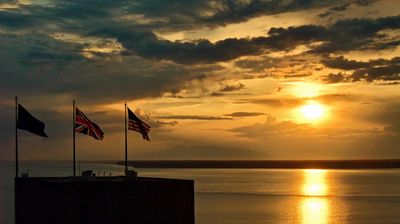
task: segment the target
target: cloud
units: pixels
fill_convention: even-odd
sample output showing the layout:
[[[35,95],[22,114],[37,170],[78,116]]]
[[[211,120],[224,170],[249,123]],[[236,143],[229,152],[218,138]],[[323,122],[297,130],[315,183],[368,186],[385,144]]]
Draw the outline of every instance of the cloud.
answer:
[[[238,134],[243,137],[254,138],[270,138],[276,136],[295,136],[304,134],[305,132],[309,133],[314,131],[314,128],[309,124],[298,124],[294,122],[290,121],[275,122],[275,119],[269,119],[264,123],[258,123],[253,125],[245,126],[240,127],[229,130]]]
[[[312,53],[325,53],[341,51],[349,51],[369,46],[371,42],[373,43],[374,38],[377,38],[378,32],[387,29],[400,29],[400,16],[394,16],[392,17],[384,17],[376,19],[348,19],[336,21],[335,23],[327,27],[315,25],[305,25],[296,27],[282,28],[271,28],[268,33],[270,35],[265,40],[269,47],[271,47],[277,50],[287,50],[301,44],[308,44],[314,42],[322,42],[321,44],[313,47],[310,51]]]
[[[400,135],[400,103],[398,99],[397,98],[393,100],[386,103],[385,104],[385,105],[375,109],[372,113],[368,114],[363,118],[365,119],[381,123],[384,127],[385,132],[396,135]]]
[[[395,57],[389,60],[384,59],[370,60],[367,62],[361,62],[353,60],[348,60],[341,56],[341,57],[334,58],[322,60],[322,63],[326,65],[327,67],[332,68],[346,70],[355,70],[350,74],[346,74],[341,72],[336,74],[330,74],[323,79],[329,83],[346,82],[350,82],[365,81],[369,82],[378,81],[391,81],[400,80],[400,57]]]
[[[1,17],[0,23],[10,28],[15,27],[27,27],[32,26],[32,28],[43,27],[54,29],[61,27],[66,30],[70,30],[74,29],[79,31],[88,30],[95,25],[99,26],[123,23],[127,23],[141,30],[184,30],[202,27],[207,27],[224,26],[233,23],[243,22],[261,15],[269,15],[281,13],[298,11],[332,6],[344,0],[330,0],[326,1],[312,0],[291,0],[287,1],[275,0],[255,0],[243,1],[239,0],[217,1],[208,0],[202,1],[197,1],[191,0],[171,2],[164,0],[147,1],[147,0],[130,1],[124,0],[111,2],[106,0],[78,1],[59,0],[51,2],[50,8],[47,1],[31,1],[20,5],[18,1],[6,0],[0,2],[12,4],[16,6],[16,10],[8,10],[7,15]],[[47,26],[49,21],[57,26]],[[103,23],[97,23],[100,18]]]
[[[243,89],[245,89],[245,85],[239,82],[240,83],[234,84],[221,83],[219,84],[223,86],[217,91],[212,92],[211,91],[210,96],[216,97],[228,95],[233,95],[231,92],[234,92],[239,91]],[[239,95],[240,94],[236,94],[234,95]],[[244,93],[245,95],[247,94],[245,93]]]
[[[131,54],[135,54],[148,59],[155,60],[169,60],[183,64],[193,64],[212,63],[231,60],[244,55],[248,55],[259,54],[262,50],[251,40],[243,38],[229,38],[213,43],[207,40],[200,40],[193,42],[173,42],[166,40],[159,39],[154,33],[148,32],[139,33],[134,31],[126,31],[105,29],[101,29],[91,33],[91,35],[116,38]]]
[[[291,0],[287,1],[275,0],[255,0],[243,1],[239,0],[217,1],[206,0],[204,1],[195,1],[191,0],[178,2],[173,4],[165,0],[147,1],[136,1],[129,9],[129,13],[142,14],[144,18],[155,22],[150,24],[167,27],[167,29],[183,29],[206,26],[208,27],[223,26],[233,23],[237,23],[244,22],[252,18],[263,15],[268,15],[312,9],[334,5],[338,2],[334,0],[325,1],[311,0]]]
[[[232,112],[234,113],[226,114],[225,115],[225,116],[238,117],[248,117],[257,116],[266,115],[265,113],[255,112]]]
[[[236,103],[240,104],[247,103],[259,104],[274,107],[285,107],[289,106],[289,107],[293,106],[297,106],[302,105],[305,101],[305,99],[293,98],[278,99],[276,98],[251,98],[249,99],[240,99],[235,102]]]
[[[155,118],[164,119],[172,119],[189,120],[231,120],[234,118],[226,117],[215,116],[199,115],[169,115],[167,116],[158,116]]]
[[[359,81],[364,80],[370,82],[374,81],[379,80],[387,81],[400,80],[400,64],[396,65],[390,65],[382,67],[372,67],[355,71],[350,77],[350,80],[354,81]]]
[[[378,1],[379,0],[356,0],[355,3],[356,5],[361,6],[368,6]]]
[[[349,7],[353,5],[360,6],[369,6],[377,1],[375,0],[357,0],[353,2],[350,2],[338,5],[330,8],[323,13],[319,14],[318,16],[322,18],[329,16],[338,12],[346,11]]]
[[[30,33],[30,35],[8,34],[0,33],[0,64],[2,71],[0,78],[0,91],[3,97],[39,95],[51,94],[69,96],[85,103],[105,102],[117,99],[133,99],[162,96],[166,92],[177,93],[183,88],[190,88],[189,81],[212,73],[220,68],[215,66],[201,67],[188,67],[163,61],[157,62],[151,61],[135,56],[124,56],[114,55],[91,60],[82,56],[82,51],[84,44],[62,41],[41,33]]]
[[[266,36],[254,38],[230,38],[212,43],[207,40],[200,40],[193,42],[173,42],[160,39],[152,33],[146,33],[128,32],[120,30],[104,29],[99,29],[91,34],[107,37],[114,37],[127,49],[140,56],[151,59],[165,59],[184,64],[194,64],[209,63],[232,60],[241,56],[252,55],[257,55],[265,51],[285,51],[290,50],[300,45],[306,45],[321,41],[321,44],[311,47],[310,53],[323,53],[342,52],[354,50],[362,48],[368,48],[377,36],[378,32],[383,30],[400,28],[400,16],[386,17],[375,19],[354,19],[340,20],[330,26],[326,27],[317,25],[304,25],[295,27],[283,28],[271,28]]]
[[[323,94],[318,96],[312,97],[300,97],[302,98],[294,97],[283,98],[277,97],[251,98],[245,99],[247,98],[240,99],[235,101],[235,103],[240,104],[248,103],[257,104],[273,107],[277,108],[278,107],[284,107],[288,108],[293,107],[297,107],[303,105],[309,101],[314,100],[323,103],[332,104],[340,102],[356,102],[360,100],[361,96],[359,95],[333,93],[331,94]]]
[[[247,55],[259,55],[268,51],[288,51],[298,46],[322,43],[311,47],[310,53],[330,53],[338,51],[347,51],[363,48],[393,48],[396,40],[390,40],[382,41],[384,34],[376,35],[379,31],[399,28],[399,16],[374,19],[356,19],[340,20],[331,25],[323,26],[311,24],[286,28],[279,27],[271,28],[266,35],[254,38],[229,38],[213,43],[205,39],[190,41],[170,41],[162,39],[155,34],[160,27],[177,26],[184,27],[222,25],[227,23],[238,22],[266,13],[272,14],[335,5],[342,1],[331,1],[303,0],[280,1],[276,0],[268,1],[257,0],[249,1],[225,1],[218,3],[214,1],[197,2],[193,1],[184,1],[174,4],[165,3],[164,0],[152,1],[140,1],[133,3],[129,1],[120,1],[116,3],[100,0],[88,2],[75,2],[59,0],[49,7],[42,3],[32,3],[21,8],[0,13],[0,25],[8,31],[23,33],[39,30],[41,34],[50,36],[57,32],[73,34],[80,36],[75,42],[75,49],[52,49],[51,43],[55,41],[42,39],[36,46],[53,50],[49,55],[47,51],[34,52],[24,56],[28,61],[32,57],[45,60],[56,59],[60,57],[57,53],[65,56],[81,58],[85,48],[95,38],[109,38],[114,39],[124,48],[120,56],[127,56],[136,55],[149,60],[167,60],[182,64],[209,64],[225,61],[229,61]],[[127,18],[138,15],[142,15],[142,20],[150,19],[149,24]],[[103,56],[101,52],[92,52],[99,57]],[[82,42],[83,37],[89,39]],[[101,18],[102,24],[98,23]]]
[[[319,17],[323,17],[321,18],[328,16],[337,12],[343,11],[347,10],[347,9],[351,4],[352,3],[348,3],[344,4],[330,8],[325,12],[320,14],[319,13]]]
[[[239,84],[227,85],[223,86],[220,90],[222,92],[228,92],[237,91],[245,88],[245,85],[241,83],[237,83]]]
[[[399,155],[396,145],[399,143],[398,135],[392,135],[393,127],[383,130],[371,127],[367,128],[349,128],[345,127],[325,128],[321,128],[308,124],[296,123],[292,121],[277,121],[270,119],[263,123],[258,123],[231,129],[230,131],[236,134],[238,138],[244,138],[255,141],[260,141],[262,146],[268,151],[268,146],[274,145],[270,152],[281,157],[291,158],[295,155],[302,158],[309,158],[313,159],[320,158],[329,158],[333,156],[336,158],[355,158],[359,159],[364,158],[391,158]]]
[[[259,58],[255,59],[243,59],[235,61],[235,66],[239,67],[239,68],[248,70],[254,72],[262,72],[266,69],[268,68],[279,67],[282,60],[277,58],[267,57],[260,56]]]
[[[192,160],[190,159],[200,160],[213,159],[218,160],[235,159],[242,158],[255,159],[264,156],[268,153],[258,151],[251,149],[247,148],[243,148],[239,146],[222,146],[205,144],[201,145],[193,144],[188,145],[179,145],[171,147],[166,149],[160,150],[153,152],[141,153],[140,158],[153,159],[158,158],[167,159],[171,159]]]
[[[380,66],[391,65],[400,64],[400,57],[395,57],[389,60],[385,59],[380,59],[370,60],[367,62],[362,62],[354,60],[350,60],[343,57],[344,56],[338,56],[340,57],[332,58],[327,58],[322,60],[321,62],[326,66],[330,68],[333,68],[345,70],[352,70],[364,68],[367,68],[375,66]]]

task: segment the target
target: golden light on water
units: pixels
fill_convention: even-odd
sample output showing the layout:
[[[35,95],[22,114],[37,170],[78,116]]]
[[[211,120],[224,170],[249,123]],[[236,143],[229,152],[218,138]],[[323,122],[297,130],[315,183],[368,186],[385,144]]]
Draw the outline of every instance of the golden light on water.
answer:
[[[302,203],[302,223],[307,224],[323,224],[328,223],[329,209],[328,203],[326,198],[322,198],[319,197],[315,198],[309,198],[305,199]]]
[[[326,170],[315,170],[304,170],[304,181],[302,189],[303,194],[310,197],[303,199],[301,206],[302,223],[307,224],[323,224],[328,223],[329,217],[329,208],[328,199],[321,196],[326,196],[328,193],[328,189],[326,181]]]
[[[327,194],[326,174],[327,170],[320,170],[314,169],[316,170],[304,170],[305,177],[305,181],[303,185],[302,191],[304,195],[311,196],[322,196]]]

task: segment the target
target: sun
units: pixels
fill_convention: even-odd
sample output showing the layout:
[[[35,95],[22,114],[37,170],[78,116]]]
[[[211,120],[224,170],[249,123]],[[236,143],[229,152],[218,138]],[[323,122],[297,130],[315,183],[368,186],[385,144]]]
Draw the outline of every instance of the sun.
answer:
[[[315,121],[323,118],[326,113],[326,110],[324,106],[316,102],[309,102],[309,103],[300,107],[299,110],[303,117],[304,118],[307,120],[311,121]]]

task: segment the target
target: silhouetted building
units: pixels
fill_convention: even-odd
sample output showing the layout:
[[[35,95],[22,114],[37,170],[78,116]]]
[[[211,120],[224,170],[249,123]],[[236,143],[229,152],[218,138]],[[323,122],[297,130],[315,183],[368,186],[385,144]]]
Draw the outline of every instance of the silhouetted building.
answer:
[[[139,224],[158,224],[162,223],[185,224],[191,224],[195,223],[194,200],[194,180],[183,180],[140,177],[136,179],[122,176],[120,177],[74,177],[52,178],[15,178],[16,224],[30,224],[34,223],[47,224]]]

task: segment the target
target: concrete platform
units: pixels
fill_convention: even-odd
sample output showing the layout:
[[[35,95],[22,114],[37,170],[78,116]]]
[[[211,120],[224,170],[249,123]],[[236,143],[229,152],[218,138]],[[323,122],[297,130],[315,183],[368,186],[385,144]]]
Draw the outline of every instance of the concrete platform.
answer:
[[[136,179],[122,177],[72,177],[50,178],[15,178],[16,224],[92,224],[158,224],[162,223],[187,224],[195,224],[194,191],[194,180],[186,180],[151,178],[140,177]]]

